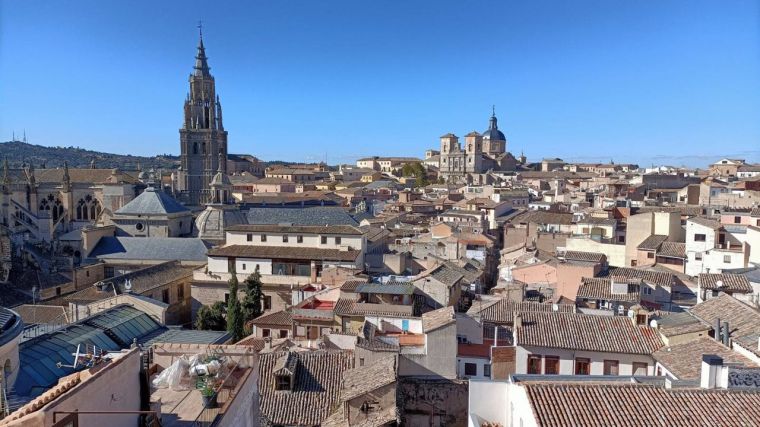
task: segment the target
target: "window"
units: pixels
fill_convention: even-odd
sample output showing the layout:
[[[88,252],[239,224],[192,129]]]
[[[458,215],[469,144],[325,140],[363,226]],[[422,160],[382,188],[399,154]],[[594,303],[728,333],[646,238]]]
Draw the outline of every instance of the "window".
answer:
[[[589,375],[590,371],[590,359],[586,358],[575,358],[575,375]]]
[[[467,376],[476,376],[477,374],[477,364],[473,363],[465,363],[464,369],[466,377]]]
[[[483,375],[490,378],[491,376],[491,364],[485,364],[484,366],[484,370]]]
[[[706,241],[706,235],[704,234],[695,234],[694,239],[696,241],[702,242]]]
[[[170,300],[169,291],[168,287],[167,289],[162,289],[162,300],[163,302],[168,304]]]
[[[327,237],[325,236],[321,236],[321,240],[320,238],[321,244],[327,244]]]
[[[263,235],[262,233],[260,241],[262,242],[266,242],[267,241],[267,237],[264,233]]]
[[[136,223],[135,227],[137,231],[142,231],[144,229],[144,225],[143,224],[138,222],[139,223]]]
[[[271,333],[270,329],[262,329],[262,335],[264,338],[269,337]]]
[[[271,304],[271,296],[266,296],[265,294],[263,304],[264,305],[264,309],[267,310],[271,309],[272,305]]]
[[[90,273],[88,269],[86,272],[86,277],[89,277],[90,275]]]
[[[184,298],[184,286],[183,284],[179,284],[181,285],[177,287],[177,296],[178,300],[183,300]]]
[[[633,375],[638,376],[645,376],[647,375],[648,365],[647,363],[638,362],[634,362],[633,361],[632,366]]]
[[[282,237],[282,241],[283,243],[287,243],[288,241],[288,235],[283,235]]]
[[[302,235],[298,235],[297,238],[297,243],[303,243],[303,237]]]
[[[246,239],[248,242],[252,242],[253,240],[253,234],[249,233],[246,235]]]
[[[527,374],[541,374],[542,372],[541,366],[542,362],[542,357],[539,355],[529,355],[527,363]]]
[[[618,371],[619,362],[616,360],[604,360],[604,370],[603,374],[606,375],[619,375],[619,369]]]
[[[648,252],[647,254],[647,258],[651,259],[654,258],[654,252]]]
[[[741,216],[735,216],[734,219],[734,223],[736,224],[740,224],[741,222]]]
[[[730,263],[731,261],[731,256],[729,255],[724,255],[723,260],[724,263]]]
[[[696,254],[695,252],[695,260],[700,261],[702,260],[702,254],[701,252],[697,252]]]
[[[555,356],[546,356],[544,364],[544,374],[549,375],[559,375],[559,357]]]
[[[341,237],[335,237],[335,243],[336,245],[340,245],[341,243]]]
[[[646,295],[650,295],[652,294],[652,290],[651,288],[647,286],[643,286],[643,293]]]
[[[276,390],[291,390],[291,377],[288,375],[278,375],[276,381]]]
[[[286,330],[279,330],[279,338],[287,338],[288,334],[288,331]]]
[[[365,362],[364,364],[364,358],[360,358],[359,361],[359,366],[364,366]]]

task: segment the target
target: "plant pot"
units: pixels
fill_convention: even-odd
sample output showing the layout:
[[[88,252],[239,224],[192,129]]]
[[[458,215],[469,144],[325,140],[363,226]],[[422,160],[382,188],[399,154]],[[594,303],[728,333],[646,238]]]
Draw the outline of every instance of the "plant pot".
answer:
[[[202,401],[205,408],[216,408],[218,405],[217,397],[217,393],[213,393],[212,395],[202,395]]]

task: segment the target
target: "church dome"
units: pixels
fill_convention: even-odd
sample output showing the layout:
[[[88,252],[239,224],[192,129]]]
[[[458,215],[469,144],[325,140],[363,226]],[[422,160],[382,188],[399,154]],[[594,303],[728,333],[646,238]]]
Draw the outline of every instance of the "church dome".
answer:
[[[493,114],[489,121],[489,127],[483,134],[483,138],[494,141],[506,141],[505,135],[498,129],[497,122],[497,118]]]
[[[236,225],[247,224],[247,219],[237,206],[233,205],[208,205],[204,211],[199,214],[195,221],[193,230],[194,236],[213,243],[223,243],[225,240],[225,230],[230,227]]]

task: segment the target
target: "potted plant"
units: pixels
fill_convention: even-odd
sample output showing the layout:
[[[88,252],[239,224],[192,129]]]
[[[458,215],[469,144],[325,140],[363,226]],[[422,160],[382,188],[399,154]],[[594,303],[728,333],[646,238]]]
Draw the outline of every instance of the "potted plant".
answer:
[[[218,406],[217,397],[217,392],[214,386],[214,381],[210,379],[207,379],[204,384],[204,385],[200,390],[204,407],[207,408],[214,408]]]

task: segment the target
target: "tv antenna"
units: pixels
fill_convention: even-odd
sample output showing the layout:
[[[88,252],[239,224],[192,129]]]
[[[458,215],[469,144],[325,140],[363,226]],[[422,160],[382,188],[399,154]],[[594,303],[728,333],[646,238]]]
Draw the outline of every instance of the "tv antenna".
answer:
[[[79,360],[81,356],[80,350],[82,345],[78,343],[76,352],[71,354],[75,357],[74,358],[73,365],[65,365],[61,362],[57,362],[56,365],[59,369],[63,367],[72,368],[70,369],[75,369],[77,368],[79,364]]]

